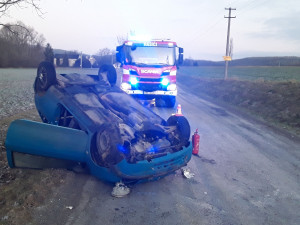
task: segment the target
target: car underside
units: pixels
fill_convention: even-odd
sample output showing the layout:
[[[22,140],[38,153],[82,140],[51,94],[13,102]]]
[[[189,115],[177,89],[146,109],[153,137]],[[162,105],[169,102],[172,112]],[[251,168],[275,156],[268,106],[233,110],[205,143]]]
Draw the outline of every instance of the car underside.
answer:
[[[150,109],[144,106],[115,86],[116,74],[115,70],[111,67],[103,68],[99,70],[98,76],[83,74],[56,74],[54,66],[46,62],[42,62],[39,66],[36,79],[34,83],[35,95],[35,104],[42,121],[46,124],[80,131],[86,138],[88,145],[83,151],[88,155],[87,159],[81,160],[89,165],[91,170],[95,169],[97,174],[97,168],[104,168],[111,169],[119,178],[130,177],[130,179],[136,179],[167,174],[185,165],[190,160],[190,127],[186,118],[181,115],[177,116],[173,115],[166,121],[156,114]],[[139,176],[125,176],[121,168],[115,169],[122,163],[130,164],[133,166],[143,162],[151,163],[165,158],[169,166],[160,173],[155,174],[145,171],[144,175],[140,171],[133,174],[139,174]],[[61,153],[47,153],[46,156],[56,157]],[[61,143],[66,138],[72,138],[71,135],[61,136]],[[172,159],[173,155],[177,157],[182,153],[181,160]],[[11,128],[12,132],[22,129],[15,124],[16,128]],[[62,130],[66,133],[71,132],[70,130]],[[30,148],[28,147],[28,153],[30,154]],[[144,169],[139,167],[139,170]]]

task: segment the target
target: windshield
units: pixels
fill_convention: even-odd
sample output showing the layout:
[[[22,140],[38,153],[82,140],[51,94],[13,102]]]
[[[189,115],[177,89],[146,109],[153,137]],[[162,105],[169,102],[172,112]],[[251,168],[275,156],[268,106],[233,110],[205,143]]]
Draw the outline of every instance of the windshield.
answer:
[[[175,48],[165,47],[150,47],[130,46],[126,46],[125,56],[126,58],[126,64],[131,64],[152,65],[162,65],[173,66],[175,63]]]

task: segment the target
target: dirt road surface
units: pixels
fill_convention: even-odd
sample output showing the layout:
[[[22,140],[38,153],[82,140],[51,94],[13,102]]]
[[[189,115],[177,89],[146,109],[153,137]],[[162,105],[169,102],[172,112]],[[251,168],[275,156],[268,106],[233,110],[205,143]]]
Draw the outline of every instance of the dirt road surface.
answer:
[[[193,156],[187,167],[195,174],[194,178],[185,179],[179,171],[158,181],[133,185],[130,194],[123,198],[115,198],[110,195],[114,184],[105,183],[87,174],[77,174],[70,172],[62,185],[55,189],[52,195],[47,197],[43,205],[34,210],[32,224],[42,224],[46,225],[61,224],[67,225],[98,224],[129,224],[133,225],[148,224],[203,224],[220,224],[224,225],[251,224],[295,224],[300,224],[300,160],[300,143],[299,139],[286,136],[271,129],[265,125],[242,117],[233,113],[228,110],[189,93],[189,90],[181,88],[177,100],[182,106],[183,114],[188,118],[193,132],[197,127],[201,136],[199,157]],[[154,111],[166,119],[175,109],[155,108]]]

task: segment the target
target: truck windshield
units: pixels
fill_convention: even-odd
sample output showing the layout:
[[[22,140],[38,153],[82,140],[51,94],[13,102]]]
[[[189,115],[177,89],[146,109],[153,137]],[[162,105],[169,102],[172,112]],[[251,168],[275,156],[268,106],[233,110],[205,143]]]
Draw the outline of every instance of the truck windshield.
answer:
[[[158,46],[152,47],[128,46],[126,46],[125,56],[126,58],[126,64],[145,65],[164,65],[173,66],[175,63],[175,48],[165,47],[156,47]]]

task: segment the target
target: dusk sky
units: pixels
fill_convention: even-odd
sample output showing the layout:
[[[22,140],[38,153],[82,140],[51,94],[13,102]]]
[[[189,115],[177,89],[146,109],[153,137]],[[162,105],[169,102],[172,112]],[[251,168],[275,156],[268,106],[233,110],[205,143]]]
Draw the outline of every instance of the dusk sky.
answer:
[[[53,48],[82,51],[88,54],[94,54],[101,48],[106,48],[114,49],[117,44],[117,36],[125,36],[132,30],[138,35],[145,35],[155,38],[172,38],[179,46],[184,48],[186,58],[201,59],[220,61],[226,50],[227,20],[223,16],[228,16],[228,12],[225,8],[237,8],[231,14],[237,18],[231,20],[231,36],[233,40],[233,59],[255,56],[300,56],[300,0],[213,0],[209,1],[199,0],[154,0],[148,1],[134,0],[42,0],[38,3],[43,13],[41,18],[33,8],[13,7],[8,11],[9,16],[1,16],[1,22],[12,22],[21,21],[26,25],[34,28],[38,33],[43,34],[46,40]]]

